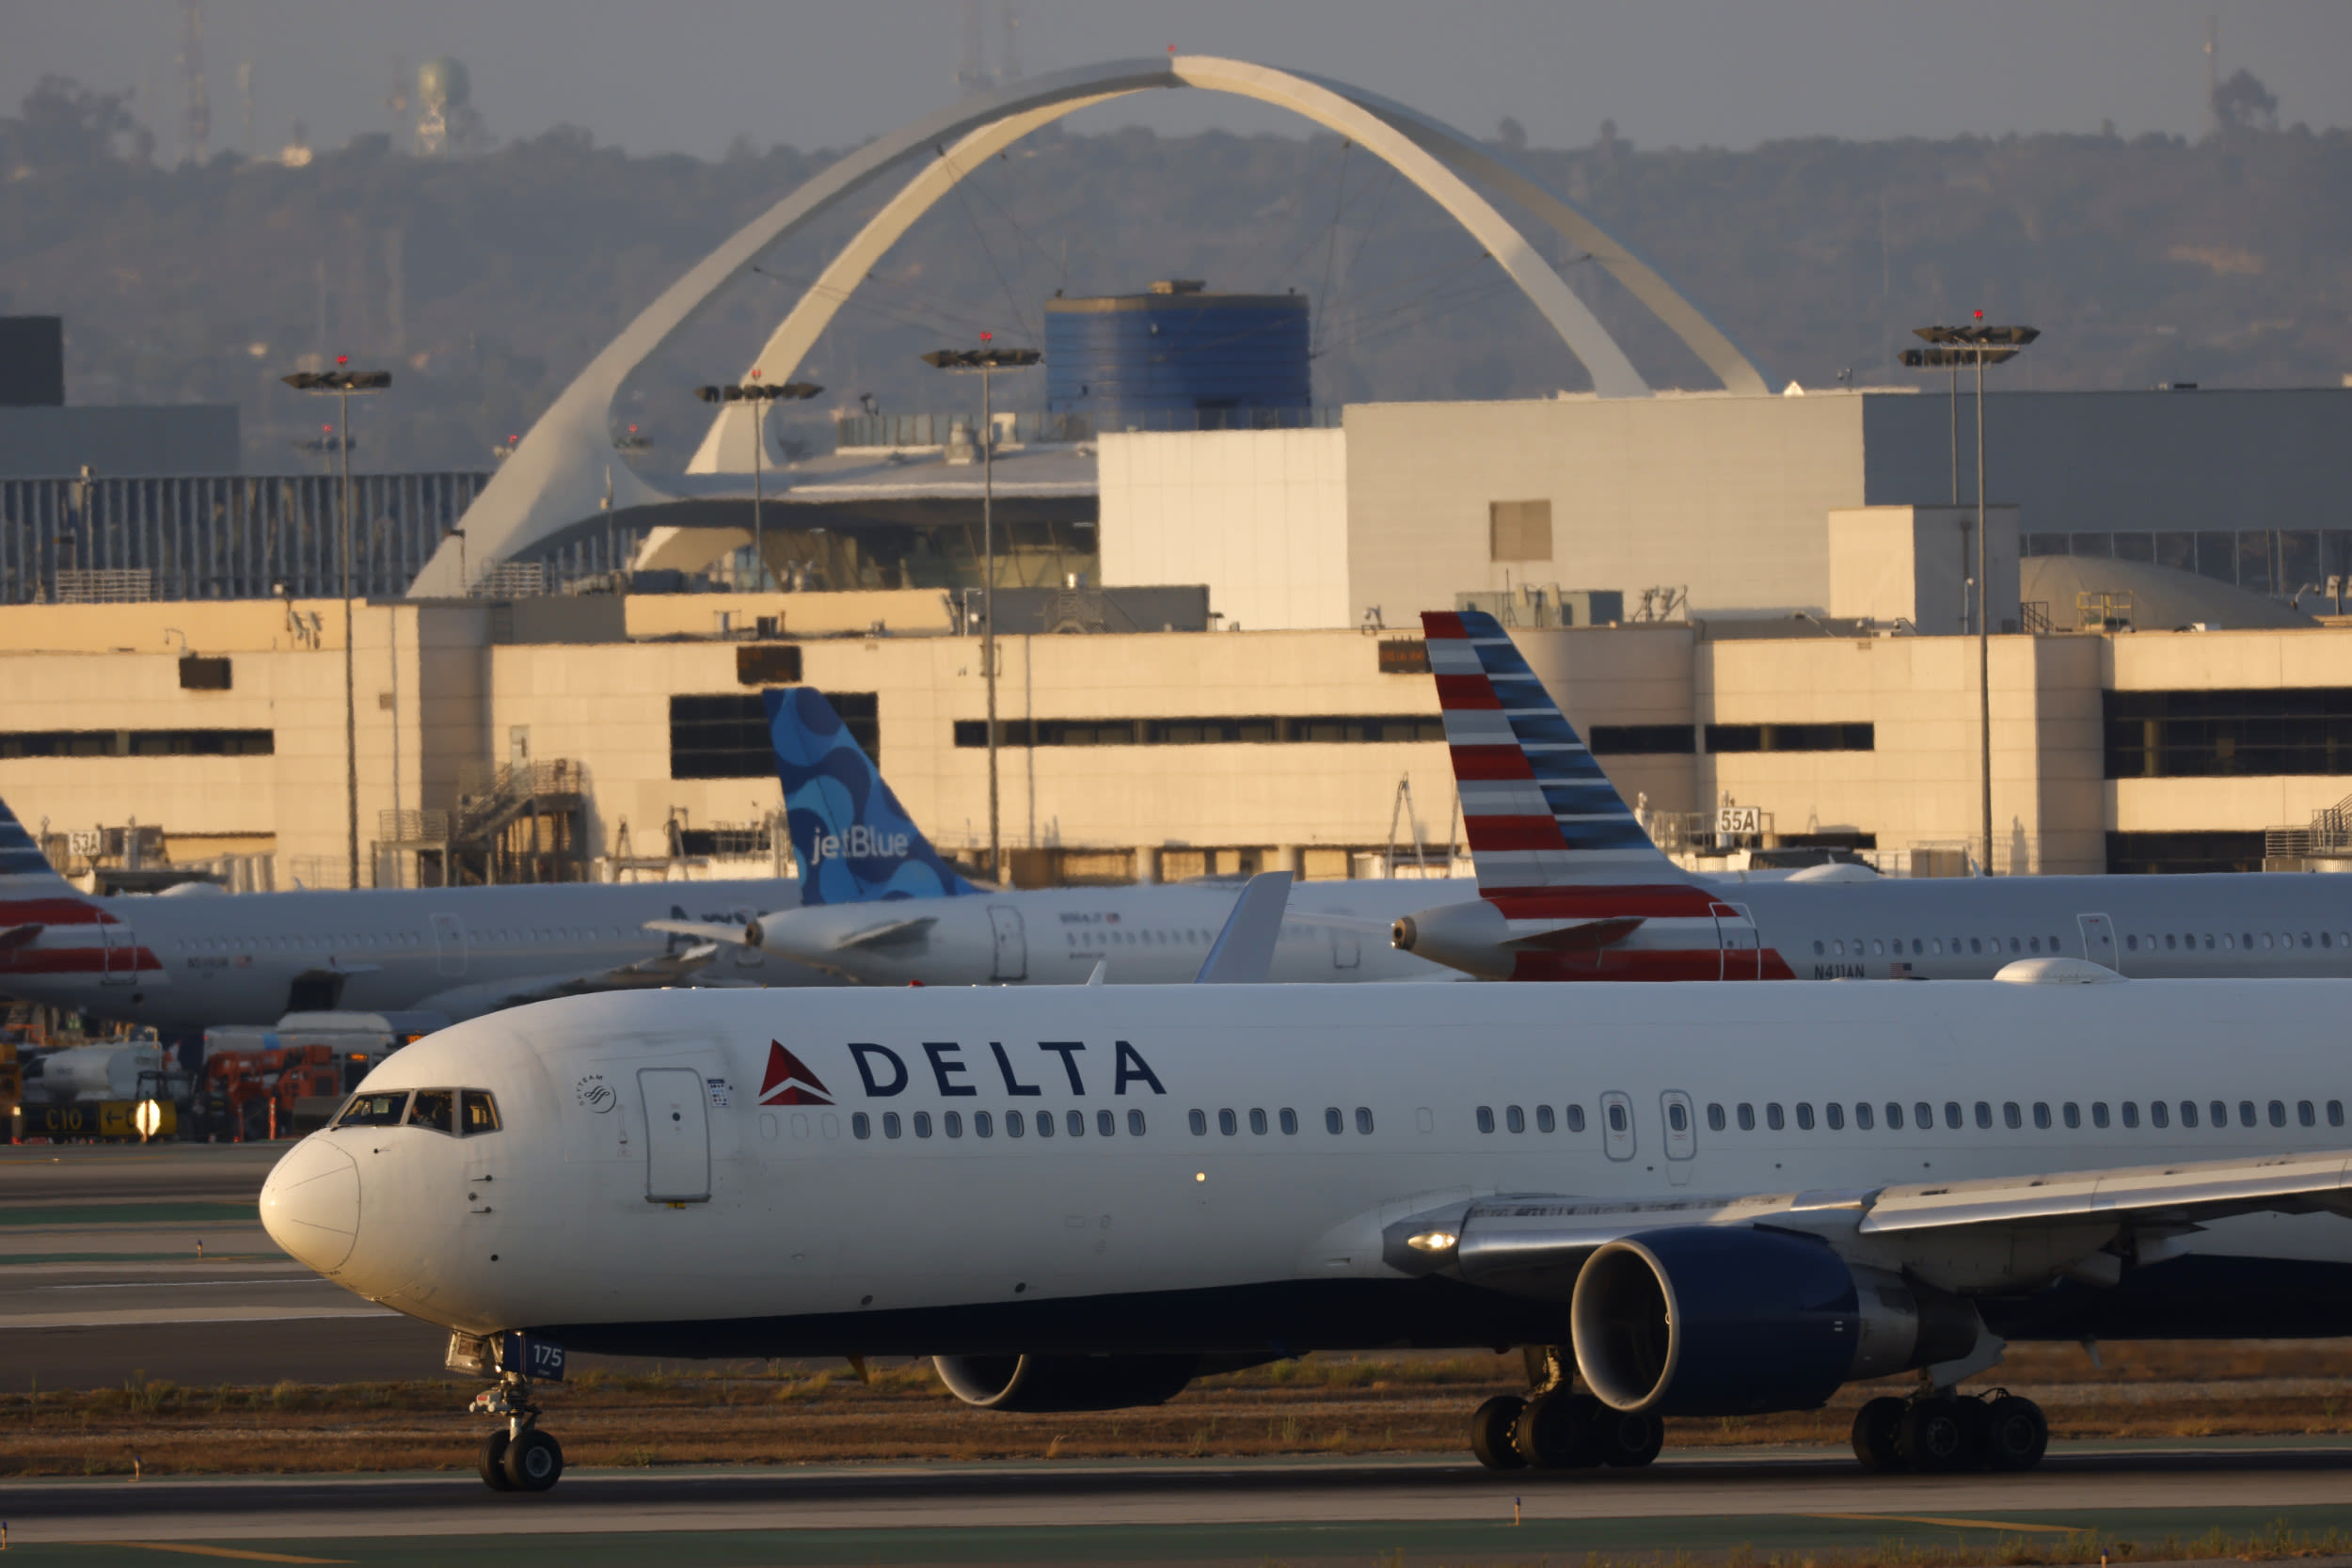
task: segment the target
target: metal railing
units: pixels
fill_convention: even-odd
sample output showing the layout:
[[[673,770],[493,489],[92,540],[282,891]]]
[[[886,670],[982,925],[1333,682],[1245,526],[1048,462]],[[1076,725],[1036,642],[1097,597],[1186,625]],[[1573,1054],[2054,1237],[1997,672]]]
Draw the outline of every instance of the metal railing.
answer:
[[[1067,444],[1091,440],[1107,432],[1252,431],[1338,427],[1342,421],[1341,406],[1322,407],[1253,407],[1101,412],[1025,412],[996,415],[999,443]],[[971,431],[977,423],[968,413],[860,414],[835,417],[836,446],[840,450],[919,449],[946,447],[958,425]]]

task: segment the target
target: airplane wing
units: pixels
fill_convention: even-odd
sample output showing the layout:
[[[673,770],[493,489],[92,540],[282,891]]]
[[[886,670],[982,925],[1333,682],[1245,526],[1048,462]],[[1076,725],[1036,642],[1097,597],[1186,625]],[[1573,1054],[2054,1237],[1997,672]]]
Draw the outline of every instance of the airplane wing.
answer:
[[[1507,1195],[1458,1200],[1381,1223],[1375,1244],[1365,1222],[1335,1231],[1320,1244],[1415,1275],[1443,1274],[1510,1293],[1565,1299],[1585,1259],[1607,1243],[1683,1227],[1745,1227],[1814,1236],[1851,1261],[1895,1270],[1957,1294],[2008,1293],[2042,1288],[2062,1275],[2089,1285],[2113,1285],[2154,1243],[2239,1214],[2329,1212],[2352,1217],[2352,1150],[2212,1162],[2190,1162],[1843,1191],[1598,1202],[1554,1195]]]
[[[658,919],[642,923],[643,928],[660,933],[701,938],[705,942],[736,945],[753,945],[748,935],[751,927],[745,925],[665,919]]]
[[[834,942],[836,950],[882,946],[897,942],[911,941],[926,932],[936,924],[936,917],[924,916],[887,921],[846,934]]]

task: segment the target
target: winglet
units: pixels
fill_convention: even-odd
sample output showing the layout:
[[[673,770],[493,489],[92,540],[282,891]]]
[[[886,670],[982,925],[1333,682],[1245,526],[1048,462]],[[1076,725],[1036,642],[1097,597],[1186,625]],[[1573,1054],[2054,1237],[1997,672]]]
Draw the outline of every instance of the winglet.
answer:
[[[1437,687],[1481,895],[1603,883],[1681,883],[1694,879],[1659,850],[1494,616],[1466,610],[1422,613],[1428,657]]]
[[[1293,876],[1285,871],[1261,874],[1249,879],[1194,980],[1198,984],[1261,983],[1268,978]]]
[[[979,891],[945,861],[920,832],[835,711],[820,693],[809,687],[769,689],[762,693],[784,794],[787,831],[802,869],[802,904],[815,906],[971,895]]]

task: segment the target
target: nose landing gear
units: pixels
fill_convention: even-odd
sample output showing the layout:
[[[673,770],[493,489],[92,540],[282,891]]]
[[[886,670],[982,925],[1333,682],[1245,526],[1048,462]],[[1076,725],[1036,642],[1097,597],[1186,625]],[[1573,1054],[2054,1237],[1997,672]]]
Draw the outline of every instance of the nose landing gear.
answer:
[[[517,1371],[504,1370],[497,1386],[476,1396],[469,1409],[474,1413],[503,1418],[505,1424],[486,1434],[477,1455],[481,1479],[494,1491],[546,1492],[561,1479],[564,1462],[560,1445],[551,1434],[536,1430],[535,1421],[542,1412],[531,1400],[530,1381]]]

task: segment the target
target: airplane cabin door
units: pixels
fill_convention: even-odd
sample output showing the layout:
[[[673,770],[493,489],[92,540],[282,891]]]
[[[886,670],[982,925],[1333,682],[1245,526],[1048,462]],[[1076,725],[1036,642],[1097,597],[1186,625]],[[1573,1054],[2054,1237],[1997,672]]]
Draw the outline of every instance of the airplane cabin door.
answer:
[[[1611,1090],[1600,1097],[1600,1113],[1605,1154],[1610,1161],[1622,1162],[1632,1160],[1636,1150],[1635,1132],[1630,1099],[1626,1093]]]
[[[644,1069],[638,1073],[647,1129],[647,1202],[684,1203],[707,1201],[710,1195],[710,1143],[703,1076],[698,1070],[688,1069]]]
[[[2086,958],[2122,974],[2120,954],[2111,919],[2104,913],[2088,913],[2077,916],[2084,942]]]
[[[1021,913],[1012,906],[992,905],[988,909],[993,942],[993,958],[991,978],[996,981],[1018,981],[1025,979],[1025,943]]]
[[[137,970],[138,943],[134,930],[128,926],[116,924],[100,926],[104,950],[101,983],[109,986],[126,986],[135,983]]]
[[[445,976],[461,976],[466,973],[468,962],[466,934],[461,918],[455,913],[436,912],[431,917],[437,961],[437,974]]]
[[[1719,942],[1719,978],[1725,980],[1759,980],[1761,976],[1760,936],[1746,907],[1717,902],[1711,906]]]

